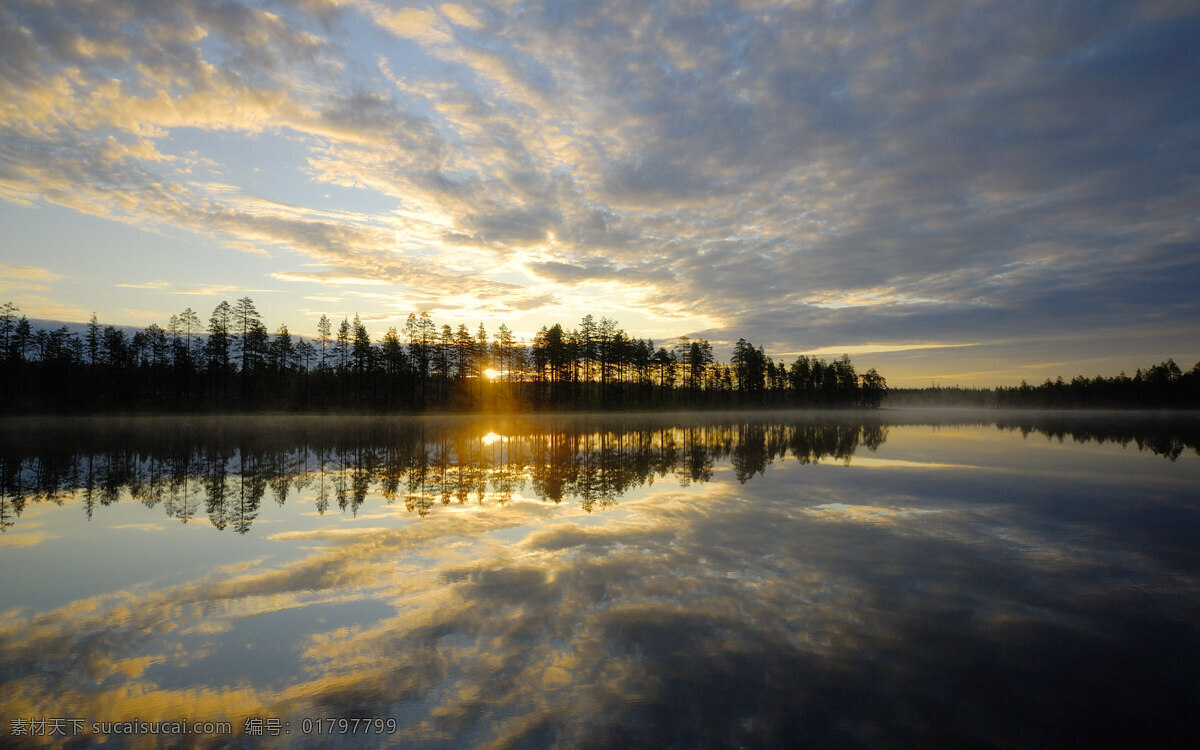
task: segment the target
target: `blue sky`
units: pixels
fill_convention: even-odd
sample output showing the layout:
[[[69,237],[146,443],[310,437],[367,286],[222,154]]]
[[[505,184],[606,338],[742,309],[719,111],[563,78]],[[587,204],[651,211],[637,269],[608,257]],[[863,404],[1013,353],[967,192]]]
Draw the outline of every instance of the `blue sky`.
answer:
[[[1188,368],[1200,356],[1200,10],[1194,2],[587,2],[387,3],[370,0],[306,0],[299,2],[10,0],[0,7],[0,294],[32,317],[148,325],[190,306],[205,316],[222,299],[253,296],[267,324],[312,333],[317,318],[360,315],[377,336],[412,312],[428,311],[440,322],[509,326],[526,337],[547,323],[575,324],[586,313],[615,318],[629,333],[663,342],[682,334],[711,338],[719,351],[742,336],[778,355],[847,353],[902,385],[934,381],[984,385],[1130,370],[1173,356]]]

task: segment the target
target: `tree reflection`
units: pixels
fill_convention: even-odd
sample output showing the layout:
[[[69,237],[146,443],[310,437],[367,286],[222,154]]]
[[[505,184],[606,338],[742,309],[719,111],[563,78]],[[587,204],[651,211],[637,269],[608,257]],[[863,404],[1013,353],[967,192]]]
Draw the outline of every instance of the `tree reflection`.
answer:
[[[170,422],[147,420],[111,424],[56,422],[52,431],[33,423],[0,439],[0,530],[13,527],[28,502],[80,501],[89,519],[96,509],[128,498],[186,524],[203,509],[213,527],[247,534],[260,513],[268,488],[278,505],[309,502],[322,515],[334,501],[341,512],[355,516],[372,493],[425,517],[438,505],[505,504],[525,495],[547,502],[576,501],[587,512],[611,507],[630,490],[667,477],[683,485],[710,482],[718,465],[728,464],[739,483],[752,481],[776,461],[849,463],[860,447],[874,451],[887,440],[889,422],[880,416],[842,415],[819,422],[780,415],[718,421],[609,419],[511,420],[500,426],[483,426],[474,420],[297,418],[271,423],[235,418]],[[1061,440],[1116,442],[1175,460],[1188,449],[1200,453],[1196,420],[1137,424],[1118,421],[1007,417],[990,422],[999,428]]]

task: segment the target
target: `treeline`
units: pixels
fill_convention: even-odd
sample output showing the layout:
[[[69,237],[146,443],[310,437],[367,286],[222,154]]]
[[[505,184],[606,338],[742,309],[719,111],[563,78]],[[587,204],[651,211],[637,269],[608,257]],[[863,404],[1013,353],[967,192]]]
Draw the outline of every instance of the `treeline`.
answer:
[[[846,356],[831,362],[804,355],[788,365],[740,338],[729,363],[716,362],[709,341],[682,337],[669,347],[629,336],[614,320],[586,315],[577,328],[543,327],[530,342],[521,341],[503,324],[490,336],[484,327],[437,325],[427,313],[409,315],[402,331],[392,327],[375,342],[358,316],[337,323],[322,315],[313,338],[294,336],[285,324],[269,334],[251,298],[244,297],[231,304],[222,300],[205,323],[191,307],[172,317],[165,328],[155,323],[130,335],[123,328],[101,324],[94,314],[81,334],[66,327],[36,331],[11,301],[0,310],[0,380],[5,396],[0,411],[62,413],[121,411],[308,411],[417,412],[427,410],[559,410],[821,406],[878,406],[887,392],[886,380],[873,369],[860,375]]]
[[[1077,376],[1067,382],[1061,377],[1035,386],[1023,381],[1019,386],[990,388],[934,387],[918,389],[894,389],[889,392],[887,401],[889,406],[968,406],[1010,408],[1116,408],[1159,409],[1200,408],[1200,361],[1185,373],[1172,358],[1145,369],[1138,369],[1132,377],[1123,372],[1113,377],[1096,376],[1092,378]]]

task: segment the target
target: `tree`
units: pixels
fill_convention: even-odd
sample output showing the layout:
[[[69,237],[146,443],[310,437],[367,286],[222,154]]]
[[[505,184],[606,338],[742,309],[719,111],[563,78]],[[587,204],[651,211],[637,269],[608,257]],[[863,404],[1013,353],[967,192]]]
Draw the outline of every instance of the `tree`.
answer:
[[[763,390],[765,380],[767,359],[765,353],[761,348],[757,349],[744,338],[740,338],[736,344],[730,361],[736,377],[739,396],[746,399],[757,399]]]
[[[114,369],[120,369],[126,366],[132,353],[130,345],[123,330],[110,325],[103,328],[101,346],[103,356],[108,365]]]
[[[286,324],[282,324],[277,330],[271,348],[271,364],[273,369],[280,373],[286,372],[295,366],[296,350]]]
[[[389,327],[381,342],[381,355],[385,374],[390,378],[394,378],[400,376],[405,372],[407,365],[403,347],[400,341],[397,330],[393,327]]]
[[[171,319],[171,327],[176,339],[172,343],[174,364],[177,368],[184,367],[190,372],[193,347],[192,338],[201,331],[201,323],[196,312],[188,307],[180,313]]]
[[[238,341],[241,358],[240,366],[243,372],[252,369],[263,352],[258,346],[263,338],[256,335],[256,329],[262,325],[258,312],[251,298],[247,296],[238,299],[232,309],[232,316],[233,330],[238,337]]]
[[[694,341],[686,336],[681,336],[676,346],[677,358],[679,362],[683,367],[686,387],[694,391],[699,389],[703,382],[707,368],[714,360],[711,345],[707,340],[699,339]]]
[[[859,400],[862,406],[870,408],[876,408],[880,405],[888,390],[886,380],[873,367],[860,376]]]
[[[129,341],[129,346],[130,364],[135,367],[142,368],[148,364],[148,340],[144,331],[136,331]]]
[[[489,368],[489,355],[488,336],[483,323],[481,322],[477,330],[473,353],[473,357],[475,368],[475,374],[482,379],[485,370]]]
[[[69,330],[67,326],[62,326],[48,332],[39,331],[38,334],[43,334],[40,357],[42,361],[60,368],[76,361],[75,346],[79,341]]]
[[[353,345],[352,352],[356,373],[361,377],[370,371],[373,352],[371,339],[367,330],[356,312],[353,322]]]
[[[664,401],[668,390],[673,390],[675,385],[677,359],[675,353],[669,350],[665,346],[659,348],[653,358],[653,364],[657,369],[660,388]]]
[[[159,369],[165,368],[169,346],[169,341],[165,330],[155,323],[151,323],[145,330],[144,334],[152,367]]]
[[[443,324],[436,347],[434,366],[439,374],[444,385],[445,381],[449,379],[454,345],[454,333],[449,324]]]
[[[424,404],[427,393],[426,389],[430,376],[430,370],[434,338],[435,326],[428,312],[423,312],[418,316],[413,314],[409,315],[405,325],[405,330],[409,340],[409,354],[415,374],[418,379],[420,392],[420,402]]]
[[[801,355],[792,365],[789,372],[789,377],[794,400],[798,405],[810,404],[812,395],[811,370],[809,359]]]
[[[21,309],[9,300],[0,309],[0,344],[3,348],[0,351],[0,360],[6,360],[10,358],[12,340],[16,325],[15,318],[15,314]]]
[[[100,328],[97,315],[94,311],[90,318],[86,335],[86,343],[89,359],[89,364],[95,365],[97,362],[100,344]]]
[[[230,324],[232,320],[232,308],[225,300],[218,304],[209,320],[208,332],[209,336],[206,343],[206,356],[208,360],[210,369],[224,372],[229,369],[230,349]]]
[[[423,380],[428,378],[429,370],[429,353],[427,347],[425,320],[428,320],[428,313],[422,313],[420,319],[415,313],[409,313],[405,325],[405,330],[408,340],[409,356],[413,363],[416,375]]]
[[[334,345],[334,352],[338,370],[341,373],[346,371],[350,354],[350,342],[351,330],[348,318],[343,318],[338,329],[336,341]]]
[[[244,362],[243,367],[252,372],[258,369],[264,364],[270,345],[270,338],[266,326],[260,321],[255,321],[247,334],[245,347],[250,353],[249,359]]]
[[[601,383],[607,384],[613,375],[614,367],[619,364],[621,342],[624,337],[623,331],[619,329],[617,321],[607,317],[602,317],[596,331],[597,342],[596,351],[599,367]]]
[[[577,347],[577,355],[581,361],[582,367],[582,381],[587,382],[592,382],[592,366],[597,358],[597,347],[598,329],[592,314],[587,314],[581,319],[580,326],[576,337]]]
[[[473,370],[474,340],[465,324],[459,324],[453,340],[453,359],[456,377],[460,382],[466,380]]]
[[[533,362],[538,379],[551,385],[550,400],[555,401],[558,395],[559,385],[568,379],[571,362],[566,336],[561,325],[556,323],[550,328],[543,326],[535,336],[533,344]]]
[[[500,373],[500,379],[510,378],[512,370],[512,358],[515,339],[511,331],[504,323],[498,327],[493,347],[493,355],[497,368]]]
[[[312,363],[316,353],[314,346],[307,340],[301,339],[296,346],[297,354],[297,360],[303,368],[304,373],[311,372],[312,368]]]
[[[318,339],[320,350],[319,366],[324,370],[328,367],[327,362],[328,350],[331,338],[331,324],[329,318],[324,314],[322,314],[317,326],[318,330]]]
[[[849,404],[855,403],[858,398],[858,377],[848,355],[844,354],[831,365],[836,381],[835,390],[836,394],[835,399],[838,403]]]
[[[16,326],[10,345],[10,359],[18,361],[24,360],[29,349],[32,343],[32,332],[31,325],[25,315],[22,315]]]

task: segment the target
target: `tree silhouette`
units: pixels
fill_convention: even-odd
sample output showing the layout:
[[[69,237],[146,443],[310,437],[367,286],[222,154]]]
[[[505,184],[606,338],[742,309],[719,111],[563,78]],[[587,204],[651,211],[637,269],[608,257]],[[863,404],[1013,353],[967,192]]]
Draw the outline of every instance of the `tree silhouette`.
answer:
[[[193,366],[193,340],[201,331],[201,322],[196,312],[188,306],[185,310],[171,318],[170,329],[173,337],[172,342],[172,355],[174,364],[178,368],[184,368],[189,374]]]
[[[208,361],[210,370],[215,370],[221,373],[228,372],[230,365],[230,326],[232,322],[232,308],[225,300],[217,305],[209,319],[208,334],[205,353]]]
[[[191,307],[171,316],[166,329],[154,322],[139,330],[103,324],[94,313],[79,334],[64,326],[36,330],[12,301],[0,306],[0,382],[7,397],[0,404],[4,412],[137,410],[240,411],[269,407],[302,410],[352,407],[357,410],[492,409],[811,407],[877,407],[883,404],[968,402],[980,406],[1172,408],[1200,408],[1200,362],[1187,371],[1171,358],[1128,375],[1061,378],[1011,387],[895,389],[874,368],[860,374],[848,355],[829,361],[803,355],[787,366],[742,337],[734,344],[728,363],[717,362],[709,341],[683,336],[663,346],[628,335],[614,319],[585,316],[573,332],[556,323],[542,328],[526,346],[502,323],[490,342],[484,322],[473,334],[466,324],[436,324],[428,313],[409,314],[402,335],[393,327],[375,343],[360,316],[343,318],[335,341],[331,341],[329,317],[323,315],[314,340],[295,335],[284,323],[270,336],[249,296],[233,304],[221,301],[204,327]]]
[[[297,364],[297,353],[288,328],[286,324],[282,324],[277,330],[271,346],[271,354],[269,360],[270,367],[278,375],[282,375],[295,368]]]
[[[348,318],[343,318],[338,328],[337,337],[334,346],[334,354],[338,373],[344,373],[347,371],[350,355],[351,330]]]
[[[474,349],[474,340],[465,324],[460,324],[455,333],[452,344],[453,350],[453,364],[455,376],[461,384],[469,377],[473,369]]]
[[[356,313],[352,324],[353,336],[352,354],[356,373],[360,379],[364,377],[370,369],[372,356],[372,345],[369,334],[357,313]]]
[[[252,370],[261,352],[258,348],[259,340],[255,334],[261,323],[260,317],[252,299],[247,296],[238,299],[232,307],[232,332],[237,336],[237,347],[240,353],[240,368],[243,373]]]
[[[887,394],[887,387],[885,379],[873,368],[871,368],[861,376],[860,391],[860,402],[862,406],[873,408],[878,407]]]
[[[319,361],[321,369],[325,369],[329,366],[327,362],[328,350],[331,339],[331,324],[329,318],[323,313],[318,322],[318,340],[320,348],[320,357]]]
[[[89,364],[97,365],[100,343],[100,328],[97,315],[94,311],[90,318],[86,335],[86,341]]]

